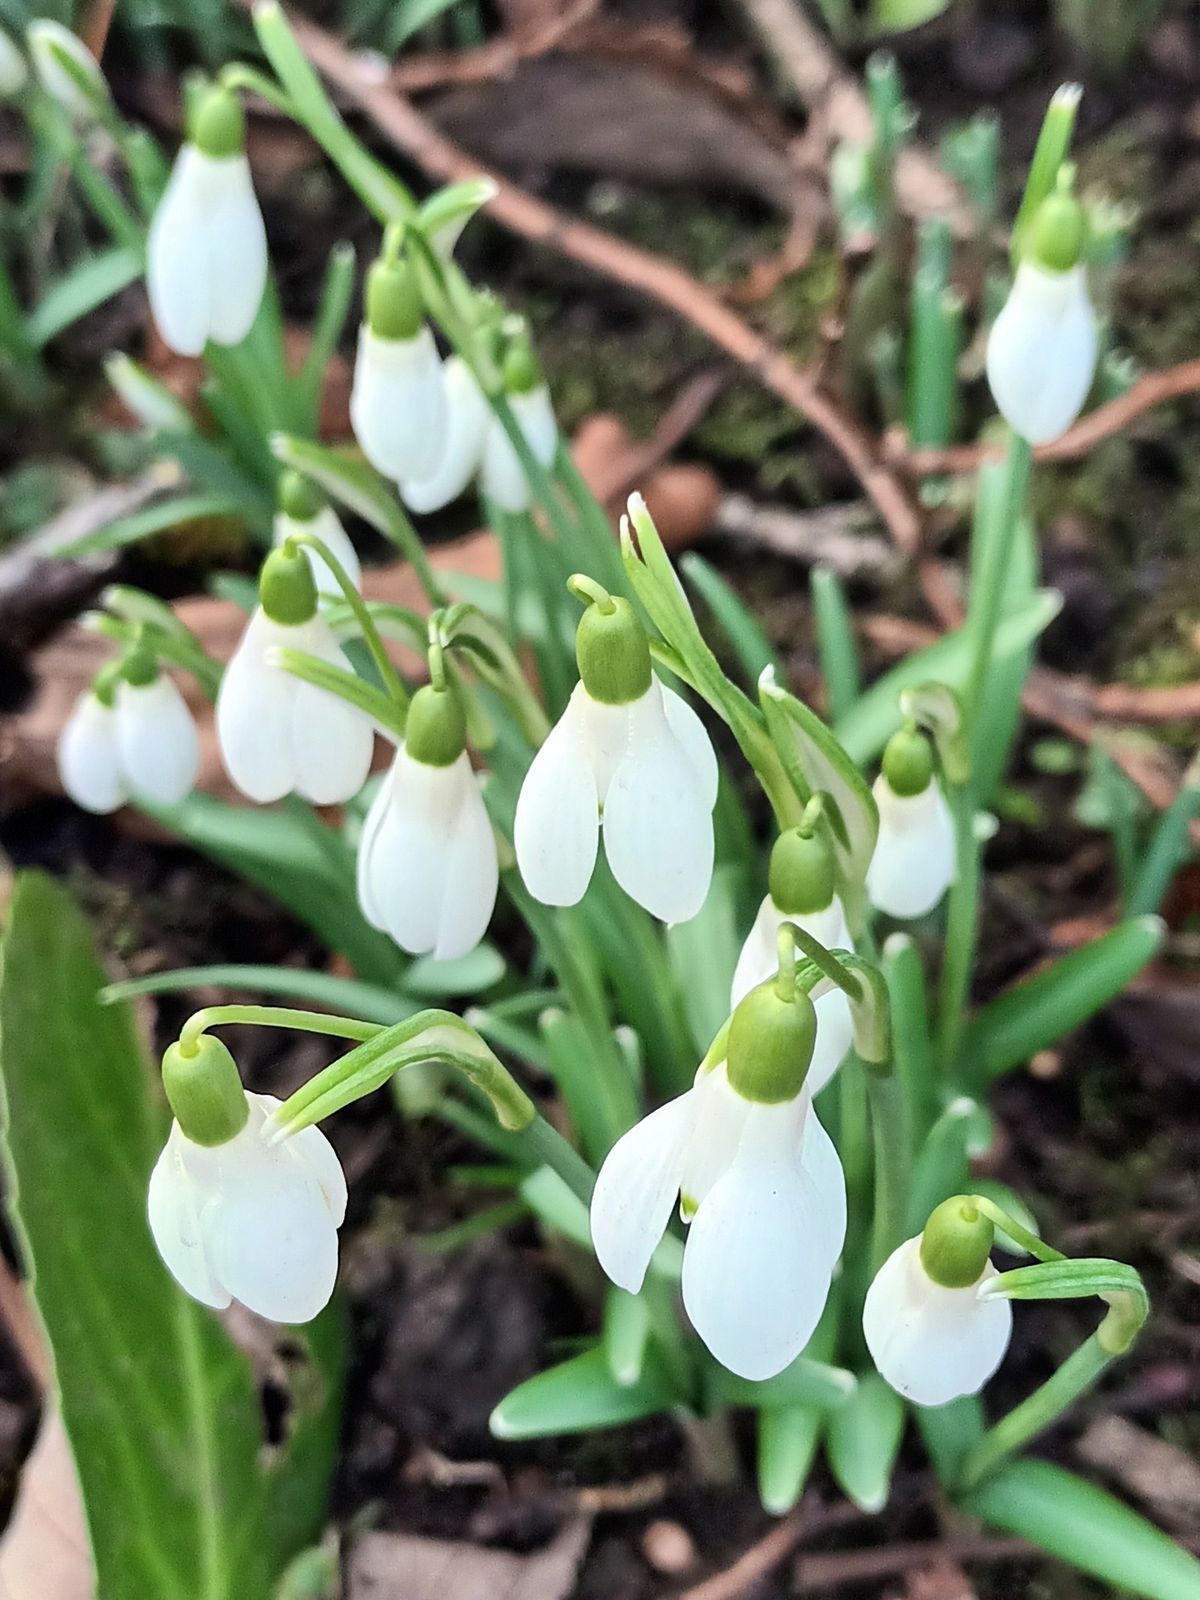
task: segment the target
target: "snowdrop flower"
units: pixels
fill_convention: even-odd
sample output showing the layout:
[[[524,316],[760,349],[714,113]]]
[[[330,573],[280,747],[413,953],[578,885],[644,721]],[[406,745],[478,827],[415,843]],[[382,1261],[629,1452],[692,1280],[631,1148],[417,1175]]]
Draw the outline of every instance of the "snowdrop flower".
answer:
[[[30,22],[26,31],[26,41],[34,72],[43,90],[77,121],[91,119],[108,97],[108,89],[96,59],[77,35],[54,19],[40,18]],[[73,64],[76,72],[71,72],[63,63],[64,56]]]
[[[358,897],[363,914],[373,926],[388,933],[405,952],[448,960],[468,954],[482,938],[494,908],[499,883],[496,839],[465,749],[465,720],[458,694],[451,688],[428,685],[417,692],[409,708],[405,740],[366,817],[358,852]]]
[[[921,1406],[940,1406],[956,1398],[978,1392],[997,1369],[1007,1349],[1012,1329],[1012,1309],[1006,1297],[982,1298],[979,1289],[998,1274],[988,1258],[995,1229],[966,1196],[956,1196],[933,1211],[922,1235],[902,1243],[881,1267],[866,1296],[862,1323],[866,1342],[879,1372],[896,1391]]]
[[[373,750],[373,725],[363,712],[330,692],[296,678],[270,658],[281,647],[306,652],[344,670],[348,664],[327,623],[319,614],[312,570],[302,550],[282,548],[267,556],[260,581],[260,603],[224,673],[216,704],[216,728],[221,753],[231,780],[245,796],[262,804],[294,792],[319,805],[339,803],[356,795],[367,777]]]
[[[10,34],[0,27],[0,99],[9,99],[15,97],[25,86],[28,80],[28,69],[24,57]]]
[[[147,286],[153,319],[165,343],[179,355],[199,356],[209,340],[226,346],[239,344],[249,332],[264,296],[268,266],[265,230],[244,148],[244,115],[236,96],[217,86],[205,96],[194,119],[191,139],[180,148],[169,182],[152,220],[147,240]]]
[[[273,540],[277,548],[296,535],[306,534],[319,538],[356,588],[361,587],[361,564],[357,553],[336,512],[312,482],[296,472],[290,471],[282,476],[279,492],[279,509],[274,519]],[[318,593],[323,597],[343,599],[343,590],[333,572],[318,551],[307,545],[300,544],[312,570]]]
[[[780,836],[772,850],[769,874],[769,889],[739,955],[731,990],[731,1008],[776,971],[778,962],[778,933],[783,921],[793,922],[829,949],[854,951],[841,900],[835,891],[835,865],[831,850],[820,836],[792,829]],[[834,1075],[852,1045],[853,1033],[850,1003],[843,990],[835,988],[815,999],[817,1034],[807,1081],[810,1092],[816,1095]]]
[[[879,813],[879,833],[865,883],[869,899],[876,908],[899,919],[919,918],[935,908],[956,876],[956,846],[954,824],[933,767],[932,751],[928,739],[914,728],[903,728],[894,735],[885,749],[882,768],[873,790]]]
[[[425,480],[437,471],[446,435],[447,403],[439,356],[431,332],[423,320],[421,302],[409,265],[383,257],[372,266],[367,278],[366,317],[360,329],[349,411],[355,436],[367,460],[383,475],[398,482]]]
[[[569,906],[580,901],[594,869],[602,821],[606,857],[617,883],[641,906],[666,922],[686,921],[700,911],[711,881],[714,850],[712,814],[717,792],[717,762],[706,732],[692,708],[652,676],[647,638],[627,601],[611,597],[587,580],[573,580],[576,589],[596,598],[581,617],[575,646],[581,675],[567,708],[530,765],[517,804],[514,833],[517,861],[529,892],[546,905]]]
[[[163,1065],[164,1084],[176,1118],[150,1179],[148,1201],[149,1226],[163,1261],[185,1292],[204,1305],[223,1309],[235,1299],[264,1318],[292,1324],[310,1321],[327,1303],[333,1291],[338,1265],[337,1231],[345,1214],[347,1190],[341,1166],[325,1135],[313,1126],[273,1144],[264,1137],[264,1123],[281,1102],[270,1096],[246,1093],[228,1051],[213,1037],[203,1034],[190,1056],[179,1042],[168,1050]]]
[[[1030,224],[1027,252],[1018,266],[1012,290],[989,335],[986,362],[989,383],[999,411],[1015,432],[1035,446],[1048,442],[1063,434],[1078,417],[1093,383],[1098,357],[1097,326],[1081,256],[1085,225],[1082,209],[1066,187],[1044,200]]]
[[[550,394],[527,338],[519,336],[510,347],[503,364],[507,402],[532,455],[544,467],[550,467],[556,455],[559,435]],[[528,511],[533,491],[516,449],[494,413],[489,419],[483,446],[480,485],[485,499],[509,513]]]
[[[617,1141],[601,1168],[591,1204],[591,1235],[600,1265],[616,1285],[636,1294],[679,1195],[683,1219],[689,1223],[682,1273],[683,1301],[693,1326],[715,1358],[738,1376],[761,1381],[783,1370],[803,1351],[822,1314],[846,1231],[845,1182],[836,1150],[817,1118],[805,1078],[815,1030],[814,1008],[798,988],[785,998],[768,982],[743,999],[730,1021],[725,1058],[700,1070],[693,1088],[653,1112]]]
[[[457,355],[452,355],[442,364],[442,379],[445,401],[446,424],[437,464],[427,476],[403,478],[398,487],[402,498],[411,511],[422,514],[440,510],[463,493],[479,469],[485,437],[495,420],[490,407],[470,367]]]
[[[134,657],[124,666],[125,675],[115,685],[89,689],[79,698],[60,736],[57,753],[59,775],[66,793],[81,807],[96,814],[108,814],[132,798],[156,806],[178,805],[191,791],[198,775],[200,758],[196,726],[184,698],[172,680],[159,672],[156,664]]]

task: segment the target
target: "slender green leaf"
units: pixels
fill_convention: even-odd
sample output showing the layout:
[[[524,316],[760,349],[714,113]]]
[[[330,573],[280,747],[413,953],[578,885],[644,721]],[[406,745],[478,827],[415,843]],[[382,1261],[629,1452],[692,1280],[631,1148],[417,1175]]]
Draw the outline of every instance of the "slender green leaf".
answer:
[[[622,1387],[628,1387],[640,1381],[646,1357],[650,1332],[650,1309],[646,1298],[610,1285],[605,1301],[602,1344],[609,1371],[614,1381]]]
[[[54,337],[124,289],[141,275],[143,265],[139,252],[124,246],[118,246],[91,257],[47,287],[26,323],[26,333],[33,346],[40,350]]]
[[[485,941],[465,956],[454,960],[434,960],[430,955],[414,961],[405,973],[403,982],[406,992],[421,997],[469,996],[481,993],[499,983],[507,971],[504,959],[495,946]]]
[[[139,996],[213,987],[298,998],[339,1013],[386,1024],[401,1021],[421,1008],[421,1001],[382,987],[326,973],[286,967],[230,963],[191,967],[156,973],[110,985],[104,994],[107,1002]]]
[[[814,1406],[824,1410],[835,1410],[846,1404],[856,1391],[857,1382],[852,1372],[802,1354],[775,1377],[761,1381],[743,1379],[714,1364],[709,1379],[709,1392],[713,1401],[728,1405],[748,1405],[760,1408],[797,1405]]]
[[[914,1407],[914,1414],[918,1430],[941,1482],[948,1485],[953,1482],[965,1457],[983,1436],[985,1429],[983,1407],[979,1395],[968,1395],[936,1408]]]
[[[120,548],[187,522],[213,516],[236,515],[239,507],[225,495],[205,493],[181,494],[164,500],[117,520],[61,549],[58,554],[65,558],[75,558],[96,552]]]
[[[863,1510],[873,1514],[883,1508],[889,1496],[891,1478],[904,1427],[905,1403],[877,1372],[870,1372],[861,1378],[856,1391],[829,1418],[825,1438],[825,1450],[833,1476],[846,1495]]]
[[[1159,818],[1134,880],[1128,902],[1128,915],[1134,917],[1157,913],[1178,869],[1191,855],[1190,834],[1191,824],[1200,814],[1200,782],[1186,781],[1166,812]]]
[[[810,585],[818,650],[830,717],[836,723],[848,714],[861,693],[861,675],[851,616],[842,585],[836,573],[827,568],[817,567],[812,570]]]
[[[689,552],[681,558],[680,565],[684,574],[698,591],[733,648],[750,683],[756,683],[764,668],[771,665],[781,675],[783,667],[757,619],[743,603],[720,574],[700,556]]]
[[[510,1392],[493,1411],[489,1424],[494,1437],[505,1440],[527,1439],[591,1431],[633,1421],[674,1407],[679,1401],[664,1366],[651,1345],[640,1378],[633,1384],[621,1385],[611,1376],[604,1349],[598,1346],[534,1376]]]
[[[675,924],[667,928],[667,947],[678,990],[681,994],[697,1061],[703,1055],[728,1016],[731,984],[740,949],[734,890],[739,870],[731,863],[721,863],[715,870],[709,892],[699,913],[686,922]]]
[[[770,1515],[780,1516],[791,1510],[799,1500],[815,1460],[827,1414],[816,1408],[798,1405],[763,1408],[758,1415],[757,1450],[757,1482],[761,1504]]]

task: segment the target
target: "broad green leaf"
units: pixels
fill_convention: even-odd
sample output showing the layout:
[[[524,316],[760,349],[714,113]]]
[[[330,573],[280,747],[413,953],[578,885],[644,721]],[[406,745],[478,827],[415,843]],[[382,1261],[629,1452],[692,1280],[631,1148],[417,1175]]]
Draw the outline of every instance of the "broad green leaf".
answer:
[[[741,1378],[714,1364],[709,1375],[709,1392],[712,1400],[721,1404],[759,1407],[804,1405],[832,1411],[845,1404],[856,1390],[857,1382],[852,1372],[802,1354],[780,1373],[770,1379],[757,1381]]]
[[[144,263],[137,251],[122,245],[104,251],[89,258],[50,285],[42,295],[26,324],[26,334],[34,347],[39,350],[64,330],[124,289],[141,275]]]
[[[896,33],[914,29],[940,15],[949,8],[950,0],[874,0],[871,10],[869,24],[872,31],[879,33]]]
[[[856,1391],[829,1417],[825,1437],[825,1451],[833,1476],[846,1495],[863,1510],[872,1513],[882,1510],[889,1496],[892,1472],[904,1428],[905,1403],[877,1372],[870,1372],[861,1378]]]
[[[680,565],[684,574],[698,591],[732,646],[749,681],[755,684],[764,668],[771,666],[782,675],[782,665],[756,617],[747,608],[717,571],[700,556],[690,553],[681,558]]]
[[[628,1387],[640,1381],[646,1357],[651,1324],[649,1303],[645,1298],[611,1285],[605,1297],[602,1344],[609,1371],[614,1381],[622,1387]]]
[[[604,1349],[598,1346],[530,1378],[509,1393],[493,1411],[490,1421],[491,1434],[502,1440],[518,1440],[592,1431],[637,1420],[675,1407],[681,1401],[652,1345],[637,1383],[621,1386],[611,1376]]]
[[[980,1108],[970,1097],[962,1096],[952,1100],[934,1123],[919,1150],[915,1161],[907,1214],[907,1235],[911,1236],[922,1229],[932,1210],[944,1200],[963,1190],[968,1178],[969,1154],[977,1127]]]
[[[1200,1563],[1163,1532],[1106,1491],[1046,1461],[1023,1459],[1004,1464],[980,1485],[959,1500],[964,1509],[1003,1530],[1025,1538],[1102,1581],[1149,1600],[1200,1600]]]
[[[817,567],[812,570],[810,585],[818,652],[829,712],[835,724],[848,714],[861,694],[861,674],[850,612],[842,585],[836,573],[827,568]]]
[[[607,1070],[604,1062],[598,1059],[593,1036],[578,1016],[553,1008],[542,1015],[539,1027],[549,1055],[552,1075],[565,1100],[585,1156],[594,1163],[602,1160],[618,1137],[638,1119],[639,1109],[631,1078],[622,1070],[619,1075]]]
[[[221,494],[196,493],[181,495],[161,501],[113,522],[93,533],[63,548],[59,553],[63,558],[75,558],[96,552],[120,548],[188,522],[210,517],[238,515],[238,506],[231,499]]]
[[[1024,1062],[1065,1035],[1109,1004],[1158,951],[1165,930],[1157,917],[1146,916],[1129,919],[1090,944],[1072,952],[984,1006],[967,1025],[960,1055],[973,1081],[983,1083]]]
[[[505,960],[493,945],[485,941],[464,957],[453,960],[436,960],[428,956],[415,960],[406,971],[403,981],[406,992],[421,997],[461,996],[478,994],[492,987],[502,979],[506,970]]]
[[[764,1509],[771,1515],[783,1516],[797,1504],[815,1460],[827,1414],[815,1408],[804,1406],[781,1406],[761,1409],[758,1416],[757,1439],[757,1480],[759,1496]]]
[[[940,1481],[947,1486],[952,1483],[965,1457],[984,1435],[985,1426],[982,1402],[977,1394],[959,1398],[938,1408],[914,1407],[914,1415],[918,1430]]]
[[[112,1600],[265,1600],[286,1560],[318,1535],[336,1443],[341,1341],[337,1312],[289,1336],[310,1358],[297,1364],[290,1443],[266,1466],[258,1391],[247,1358],[230,1342],[215,1315],[184,1296],[159,1260],[145,1219],[148,1178],[166,1135],[168,1116],[127,1005],[102,1007],[96,996],[104,981],[85,923],[64,890],[39,873],[16,879],[0,977],[0,1072],[3,1082],[7,1203],[53,1353],[63,1412],[83,1491],[101,1595]]]

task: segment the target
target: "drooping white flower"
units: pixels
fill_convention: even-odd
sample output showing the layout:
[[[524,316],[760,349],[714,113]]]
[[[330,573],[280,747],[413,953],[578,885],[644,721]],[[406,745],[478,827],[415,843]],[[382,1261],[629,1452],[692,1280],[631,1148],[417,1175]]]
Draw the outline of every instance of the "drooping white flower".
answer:
[[[897,1392],[921,1406],[940,1406],[956,1398],[978,1392],[997,1369],[1007,1349],[1012,1329],[1012,1309],[1007,1298],[980,1299],[978,1289],[998,1274],[988,1259],[972,1282],[951,1288],[933,1281],[922,1260],[920,1235],[901,1244],[880,1268],[865,1298],[862,1330],[878,1371]]]
[[[867,896],[876,908],[899,919],[915,919],[928,913],[938,904],[956,876],[955,827],[937,778],[932,776],[924,790],[912,795],[896,794],[884,773],[879,774],[873,789],[879,812],[879,833],[866,880]]]
[[[269,803],[293,792],[319,806],[347,801],[362,787],[370,767],[374,736],[372,724],[362,711],[327,691],[299,679],[269,659],[274,651],[286,648],[308,653],[345,670],[349,665],[326,621],[318,614],[296,624],[274,621],[261,606],[252,616],[236,652],[224,672],[216,704],[216,728],[222,756],[230,778],[240,791],[257,803]]]
[[[34,72],[42,88],[76,120],[83,121],[95,116],[97,104],[107,98],[108,89],[96,59],[77,35],[58,21],[39,17],[28,24],[26,40]],[[87,92],[63,64],[61,56],[68,57],[91,88]]]
[[[447,430],[447,402],[441,362],[431,331],[426,323],[412,271],[404,261],[383,257],[371,267],[367,280],[365,318],[360,328],[350,403],[350,417],[355,436],[367,460],[383,475],[395,481],[424,480],[437,470]]]
[[[157,1248],[171,1273],[187,1293],[205,1305],[223,1309],[236,1299],[261,1316],[283,1323],[305,1323],[317,1315],[333,1293],[338,1261],[337,1231],[344,1217],[347,1193],[344,1175],[332,1147],[319,1128],[309,1127],[274,1145],[263,1137],[263,1124],[280,1103],[275,1097],[246,1093],[248,1116],[241,1130],[224,1143],[206,1146],[187,1138],[176,1120],[149,1181],[148,1218]]]
[[[470,952],[483,936],[494,908],[498,886],[498,859],[494,833],[455,718],[462,717],[457,707],[448,712],[449,728],[435,726],[437,690],[427,686],[415,696],[409,711],[407,743],[399,747],[392,766],[368,812],[359,845],[357,878],[359,903],[365,917],[411,955],[432,954],[436,960],[453,960]],[[437,754],[447,760],[418,759]]]
[[[801,1353],[821,1316],[846,1232],[845,1183],[836,1151],[813,1109],[807,1086],[781,1104],[752,1103],[732,1088],[724,1061],[698,1077],[694,1088],[648,1115],[616,1143],[601,1168],[591,1206],[591,1235],[600,1265],[616,1285],[636,1294],[678,1197],[689,1229],[684,1255],[682,1288],[689,1319],[716,1359],[736,1374],[755,1381],[775,1375]]]
[[[310,534],[321,540],[355,586],[361,587],[362,570],[359,556],[336,511],[327,503],[316,508],[311,516],[303,518],[291,514],[283,507],[276,513],[273,526],[273,543],[278,549],[288,539],[300,534]],[[319,593],[328,598],[343,599],[342,588],[332,571],[316,549],[302,544]]]
[[[445,428],[437,464],[427,476],[402,478],[398,486],[401,496],[410,510],[422,514],[440,510],[463,493],[479,469],[485,437],[494,421],[491,409],[470,368],[459,355],[451,355],[441,366],[445,400]]]
[[[244,118],[236,97],[219,87],[206,96],[194,120],[193,139],[182,146],[150,227],[147,243],[147,286],[151,309],[158,331],[171,349],[184,356],[199,356],[208,341],[227,346],[239,344],[251,330],[265,291],[268,266],[266,233],[244,148]]]
[[[511,440],[494,414],[489,419],[483,446],[480,486],[485,498],[507,512],[516,513],[528,510],[532,500],[532,491],[526,471]],[[556,455],[559,435],[549,390],[543,381],[531,388],[508,393],[508,404],[533,457],[544,467],[550,467]]]
[[[1076,420],[1092,387],[1098,356],[1097,324],[1082,265],[1058,273],[1026,260],[1018,268],[1012,291],[990,332],[987,349],[987,376],[998,410],[1015,431],[1034,445],[1046,443],[1062,435]]]
[[[162,807],[180,803],[193,789],[199,769],[199,744],[195,722],[179,690],[169,677],[156,672],[144,682],[118,682],[113,705],[104,703],[92,689],[81,695],[62,731],[57,752],[59,773],[65,792],[83,808],[98,814],[110,813],[131,798]]]
[[[25,59],[13,38],[6,30],[0,28],[0,99],[10,99],[20,93],[27,83],[29,74]]]

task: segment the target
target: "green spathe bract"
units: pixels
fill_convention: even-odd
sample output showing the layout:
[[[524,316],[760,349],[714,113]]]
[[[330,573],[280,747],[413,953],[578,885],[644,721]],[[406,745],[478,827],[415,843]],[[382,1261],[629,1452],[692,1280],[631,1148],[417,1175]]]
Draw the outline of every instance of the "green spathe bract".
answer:
[[[994,1240],[994,1225],[969,1196],[958,1195],[942,1202],[931,1214],[922,1233],[920,1256],[923,1267],[932,1281],[945,1288],[967,1288],[977,1282],[987,1263]]]
[[[210,1035],[202,1033],[193,1050],[186,1052],[178,1040],[164,1054],[162,1065],[163,1084],[168,1101],[183,1133],[194,1143],[211,1147],[226,1143],[242,1130],[248,1116],[246,1097],[236,1064],[224,1043]]]
[[[437,687],[428,684],[415,693],[408,711],[405,734],[406,748],[411,758],[427,766],[444,767],[452,765],[464,751],[466,738],[466,718],[460,695],[451,685]]]
[[[778,992],[777,980],[772,979],[751,991],[736,1007],[730,1025],[727,1052],[727,1072],[730,1086],[745,1099],[760,1104],[779,1104],[794,1100],[804,1085],[816,1037],[816,1016],[812,1002],[803,990],[795,987],[786,998]]]
[[[618,596],[589,605],[580,620],[576,635],[576,658],[584,688],[593,699],[609,705],[624,705],[641,698],[650,689],[651,677],[650,653],[646,635],[629,602]]]
[[[286,542],[280,548],[271,552],[264,561],[259,580],[259,595],[262,609],[271,620],[284,626],[298,626],[310,620],[317,612],[317,589],[311,566],[304,551],[296,546]]]

